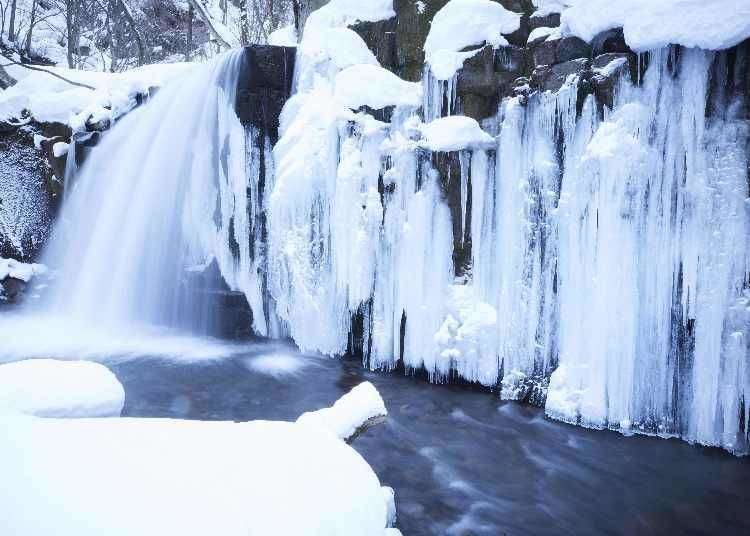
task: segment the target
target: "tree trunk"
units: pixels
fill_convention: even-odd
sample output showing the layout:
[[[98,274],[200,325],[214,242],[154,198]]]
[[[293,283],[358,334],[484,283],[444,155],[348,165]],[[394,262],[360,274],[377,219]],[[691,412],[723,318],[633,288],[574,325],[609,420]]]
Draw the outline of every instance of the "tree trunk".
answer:
[[[239,0],[240,18],[241,45],[245,46],[245,45],[249,44],[248,11],[247,4],[247,0]]]
[[[192,4],[189,4],[188,15],[188,27],[187,36],[186,51],[185,56],[188,63],[191,59],[191,53],[193,37],[193,27],[194,9]]]
[[[30,17],[29,27],[26,40],[25,49],[27,56],[29,56],[31,51],[31,43],[35,22],[36,24],[35,17],[36,13],[37,1],[33,0],[32,3],[32,7]]]
[[[66,0],[66,20],[67,42],[67,59],[69,68],[73,69],[76,67],[75,62],[75,53],[77,52],[78,38],[78,0]]]
[[[120,4],[122,8],[125,17],[133,33],[138,50],[138,65],[140,66],[144,64],[145,50],[144,41],[139,32],[139,31],[129,7],[125,2],[125,0],[120,0]]]
[[[17,0],[12,0],[10,16],[9,23],[8,38],[10,42],[15,42],[15,20],[17,4]]]

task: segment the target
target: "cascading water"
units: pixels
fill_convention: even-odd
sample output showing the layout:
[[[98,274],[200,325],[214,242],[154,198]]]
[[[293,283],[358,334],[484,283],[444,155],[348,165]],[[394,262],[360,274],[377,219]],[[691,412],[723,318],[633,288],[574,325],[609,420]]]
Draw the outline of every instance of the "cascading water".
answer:
[[[230,288],[254,297],[260,294],[252,269],[249,247],[251,227],[247,191],[247,159],[254,156],[246,150],[246,133],[235,112],[237,84],[243,58],[242,51],[230,52],[212,63],[195,67],[180,81],[163,88],[149,103],[127,115],[107,133],[79,171],[67,195],[54,236],[45,253],[43,262],[56,271],[55,282],[42,303],[32,304],[11,329],[17,337],[2,349],[12,353],[14,344],[34,351],[34,324],[44,333],[42,346],[56,345],[55,354],[65,351],[65,347],[85,348],[103,341],[94,334],[132,339],[155,328],[176,328],[195,334],[210,334],[214,316],[200,275],[214,259]]]

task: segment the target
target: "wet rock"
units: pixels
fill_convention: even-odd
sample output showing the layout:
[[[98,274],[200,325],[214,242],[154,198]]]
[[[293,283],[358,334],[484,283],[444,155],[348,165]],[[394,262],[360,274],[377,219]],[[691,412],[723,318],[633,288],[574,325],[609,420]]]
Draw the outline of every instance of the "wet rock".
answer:
[[[631,53],[608,53],[601,55],[594,59],[591,66],[592,70],[592,74],[591,81],[593,85],[593,90],[598,102],[612,109],[614,98],[615,90],[619,81],[626,76],[630,78],[633,58]]]
[[[0,67],[0,90],[4,90],[16,84],[16,80],[7,73],[1,65]]]
[[[27,287],[27,283],[18,279],[8,277],[0,282],[0,305],[16,305],[22,302]]]
[[[532,47],[534,64],[537,67],[544,65],[555,65],[559,63],[563,63],[580,58],[588,58],[591,54],[591,47],[586,42],[579,38],[575,37],[565,37],[565,38],[546,40]]]
[[[588,59],[583,58],[573,60],[553,66],[542,66],[535,69],[532,74],[531,79],[531,84],[533,88],[543,91],[551,91],[556,92],[562,87],[571,75],[577,75],[584,77],[589,74],[591,61]]]
[[[254,45],[245,47],[244,61],[241,70],[237,95],[236,110],[241,121],[246,125],[252,125],[262,130],[275,142],[278,138],[279,117],[284,104],[291,94],[293,78],[296,49],[292,47],[281,47],[265,45]]]
[[[633,53],[626,43],[622,28],[617,29],[611,29],[600,33],[595,36],[591,43],[592,52],[595,57],[606,53]]]
[[[39,125],[28,124],[21,127],[10,128],[0,133],[0,221],[4,222],[0,228],[0,257],[15,258],[24,261],[33,260],[42,247],[49,233],[54,209],[54,173],[43,153],[35,147],[34,140],[35,136],[45,136]]]
[[[560,26],[560,15],[556,13],[543,16],[534,16],[530,17],[529,22],[529,26],[531,31],[538,28],[542,27],[555,28]]]

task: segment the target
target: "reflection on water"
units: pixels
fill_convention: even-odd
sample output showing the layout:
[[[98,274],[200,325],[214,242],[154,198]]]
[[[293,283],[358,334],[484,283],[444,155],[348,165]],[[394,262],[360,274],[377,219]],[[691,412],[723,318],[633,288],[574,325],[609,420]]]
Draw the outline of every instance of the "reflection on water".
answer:
[[[154,359],[116,360],[111,366],[126,388],[125,416],[236,420],[265,419],[294,419],[305,411],[331,405],[340,395],[365,379],[375,383],[391,412],[387,422],[358,438],[354,446],[370,463],[382,481],[396,489],[400,527],[406,536],[432,535],[567,534],[750,534],[750,459],[735,458],[722,451],[691,446],[680,441],[638,437],[627,438],[615,433],[586,430],[546,420],[539,409],[500,401],[493,395],[455,386],[436,386],[398,375],[376,374],[363,370],[358,363],[301,355],[286,346],[251,346],[246,353],[222,360],[181,363]]]

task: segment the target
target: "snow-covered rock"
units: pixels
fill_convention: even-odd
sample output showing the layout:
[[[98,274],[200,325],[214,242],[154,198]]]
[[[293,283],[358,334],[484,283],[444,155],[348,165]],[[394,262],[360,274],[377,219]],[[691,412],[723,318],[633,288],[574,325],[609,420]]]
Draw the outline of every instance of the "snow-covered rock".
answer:
[[[43,417],[61,417],[68,418],[91,417],[119,417],[124,404],[124,389],[113,373],[103,365],[84,361],[60,361],[45,359],[35,359],[0,365],[0,415],[15,414]]]
[[[496,47],[508,44],[502,34],[508,34],[518,30],[520,23],[520,15],[507,10],[501,4],[488,0],[451,0],[434,16],[424,47],[427,62],[436,78],[440,80],[448,80],[460,69],[464,61],[474,53],[460,52],[464,48],[485,43]]]
[[[650,50],[673,44],[712,50],[718,50],[732,47],[750,36],[750,3],[745,0],[713,0],[709,2],[702,0],[619,0],[615,2],[608,0],[565,0],[566,8],[562,10],[561,20],[562,30],[590,42],[599,32],[622,26],[627,44],[636,51]]]
[[[13,259],[0,258],[0,281],[1,281],[7,278],[17,279],[27,283],[35,276],[45,274],[47,271],[47,267],[41,264],[31,263],[23,263]]]
[[[418,83],[407,82],[385,69],[376,65],[353,65],[337,74],[335,81],[335,96],[341,103],[350,108],[356,109],[362,106],[367,106],[373,109],[380,109],[390,106],[410,106],[417,107],[421,104],[422,96],[422,86]]]
[[[154,419],[93,419],[67,420],[8,417],[0,425],[0,473],[4,482],[0,489],[0,516],[4,533],[20,536],[41,536],[51,534],[127,536],[195,535],[252,536],[317,534],[323,536],[384,536],[388,524],[389,507],[376,474],[356,451],[326,431],[292,423],[260,421],[241,423]]]
[[[419,143],[423,147],[432,151],[439,152],[459,151],[464,149],[484,146],[494,143],[494,138],[484,131],[476,120],[465,116],[450,116],[440,118],[423,125],[420,128],[423,138]]]
[[[343,441],[352,437],[366,422],[388,415],[383,399],[373,385],[369,382],[364,382],[355,387],[348,393],[342,397],[331,407],[312,412],[308,412],[299,417],[296,423],[328,430]]]

